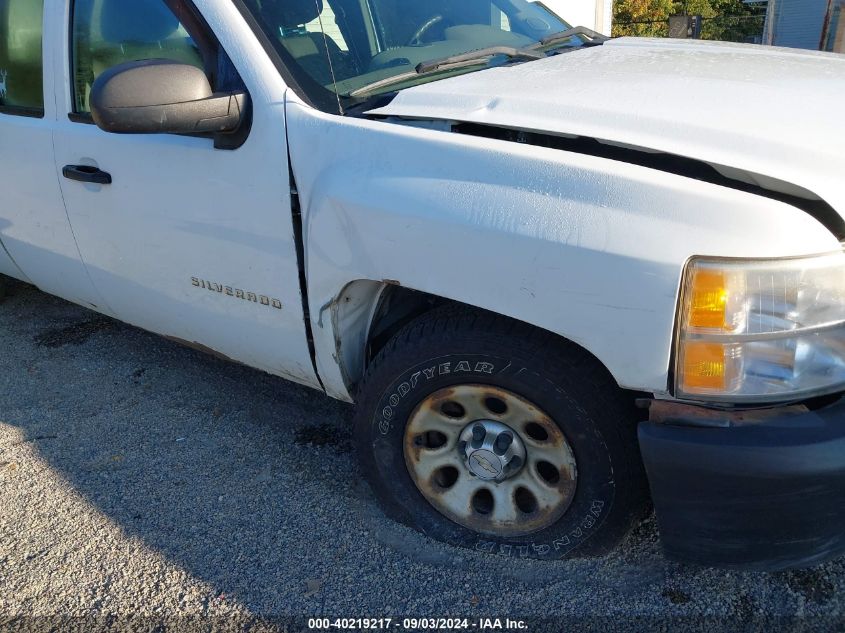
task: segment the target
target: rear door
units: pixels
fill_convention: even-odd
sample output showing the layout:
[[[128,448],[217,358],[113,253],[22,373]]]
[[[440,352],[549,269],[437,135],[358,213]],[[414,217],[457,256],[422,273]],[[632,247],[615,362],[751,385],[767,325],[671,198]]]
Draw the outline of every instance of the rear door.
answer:
[[[236,68],[206,23],[190,3],[178,0],[68,0],[64,53],[57,69],[67,80],[58,89],[55,100],[65,108],[55,130],[55,178],[59,179],[81,254],[94,283],[119,319],[305,384],[318,385],[306,337],[291,208],[283,102],[273,100],[255,76]],[[123,62],[164,57],[205,69],[215,90],[247,89],[253,100],[252,128],[240,138],[237,149],[217,149],[211,137],[175,135],[119,135],[103,132],[93,124],[88,99],[93,82],[104,70]],[[109,174],[111,185],[77,181],[64,176],[68,168]]]
[[[53,0],[33,0],[0,0],[0,243],[0,272],[32,282],[45,291],[105,312],[110,312],[95,290],[82,263],[64,206],[54,166],[52,134],[57,111],[53,98],[53,72],[49,60],[54,48],[54,41],[49,35],[59,24],[62,14],[48,10]],[[45,86],[49,97],[45,100]]]

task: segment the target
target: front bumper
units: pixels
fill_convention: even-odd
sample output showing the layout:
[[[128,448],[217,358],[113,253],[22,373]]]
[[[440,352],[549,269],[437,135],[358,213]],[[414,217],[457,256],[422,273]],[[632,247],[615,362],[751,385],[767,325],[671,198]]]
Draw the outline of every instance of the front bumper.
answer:
[[[818,410],[775,409],[753,420],[685,406],[681,415],[662,416],[661,422],[646,421],[639,426],[639,441],[649,480],[663,546],[670,557],[703,565],[770,571],[814,565],[845,554],[845,398]]]

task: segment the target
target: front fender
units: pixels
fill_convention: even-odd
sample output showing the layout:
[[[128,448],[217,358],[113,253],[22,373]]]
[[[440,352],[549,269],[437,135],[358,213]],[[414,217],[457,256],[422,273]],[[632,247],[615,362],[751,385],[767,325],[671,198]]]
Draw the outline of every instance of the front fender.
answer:
[[[339,364],[338,339],[331,320],[318,318],[351,280],[384,280],[493,311],[552,331],[584,347],[603,363],[622,387],[661,394],[667,390],[677,296],[684,263],[692,256],[777,257],[825,252],[840,248],[832,234],[801,210],[774,200],[630,164],[573,153],[389,122],[328,115],[291,101],[287,107],[290,152],[303,215],[307,279],[318,367],[328,392],[338,398],[351,399]]]

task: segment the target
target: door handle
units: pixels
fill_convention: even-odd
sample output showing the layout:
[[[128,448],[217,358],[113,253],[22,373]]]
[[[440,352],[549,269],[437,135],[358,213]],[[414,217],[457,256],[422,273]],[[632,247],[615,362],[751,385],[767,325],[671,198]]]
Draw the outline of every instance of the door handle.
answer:
[[[62,173],[64,177],[75,181],[105,185],[112,184],[112,178],[110,174],[92,166],[82,165],[68,165],[62,168]]]

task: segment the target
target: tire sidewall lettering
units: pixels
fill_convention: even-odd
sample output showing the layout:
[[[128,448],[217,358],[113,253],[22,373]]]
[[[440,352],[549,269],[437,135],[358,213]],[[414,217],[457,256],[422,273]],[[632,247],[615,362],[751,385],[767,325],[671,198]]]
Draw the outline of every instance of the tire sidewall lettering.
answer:
[[[474,548],[478,551],[489,553],[496,553],[508,557],[526,557],[532,554],[536,557],[548,556],[553,553],[558,555],[571,550],[591,534],[591,530],[600,523],[605,505],[605,501],[598,499],[592,501],[590,512],[582,517],[580,523],[566,534],[556,538],[549,543],[543,542],[532,542],[527,544],[515,546],[511,544],[501,543],[484,539],[478,540]]]
[[[399,383],[387,397],[387,405],[381,408],[381,415],[376,426],[382,435],[387,435],[390,431],[392,422],[395,416],[395,408],[408,396],[436,377],[460,373],[468,375],[494,375],[496,370],[496,364],[485,361],[471,361],[464,359],[456,362],[450,361],[436,363],[417,371],[413,372],[409,378]]]
[[[419,363],[396,374],[396,379],[383,391],[371,420],[372,428],[371,444],[384,480],[402,509],[399,513],[412,519],[420,530],[428,534],[440,533],[439,538],[474,550],[507,556],[558,559],[585,542],[596,533],[611,512],[616,489],[609,457],[603,454],[604,440],[598,429],[591,428],[588,414],[570,395],[520,361],[480,354],[442,356]],[[571,508],[557,523],[534,534],[511,538],[499,538],[477,533],[451,522],[430,505],[416,487],[406,469],[401,447],[407,419],[418,403],[431,393],[448,385],[473,383],[499,385],[517,392],[534,401],[557,420],[553,407],[562,418],[579,418],[580,424],[559,424],[569,440],[577,459],[584,459],[595,475],[591,481],[581,477]]]

